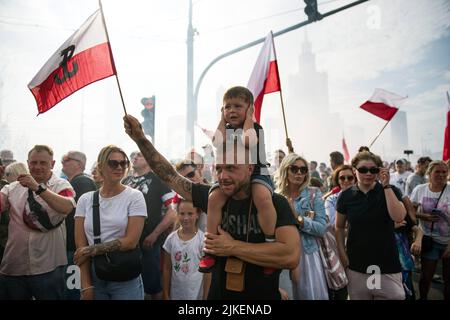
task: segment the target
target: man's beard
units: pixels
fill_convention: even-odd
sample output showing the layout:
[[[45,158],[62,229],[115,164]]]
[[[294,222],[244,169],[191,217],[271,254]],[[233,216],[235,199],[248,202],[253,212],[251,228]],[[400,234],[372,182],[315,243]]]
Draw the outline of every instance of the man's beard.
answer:
[[[244,191],[246,195],[250,195],[250,190],[251,182],[249,181],[244,181],[246,182],[241,182],[236,190],[233,194],[232,196],[237,194],[238,193],[242,191]]]

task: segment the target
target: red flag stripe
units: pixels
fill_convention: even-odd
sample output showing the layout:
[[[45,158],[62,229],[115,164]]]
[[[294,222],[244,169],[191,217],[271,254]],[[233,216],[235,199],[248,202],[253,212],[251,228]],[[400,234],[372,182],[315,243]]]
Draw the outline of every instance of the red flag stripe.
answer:
[[[71,58],[67,63],[69,73],[72,69],[72,63],[76,62],[78,66],[78,70],[76,74],[61,84],[57,84],[54,80],[56,74],[61,78],[63,73],[62,67],[58,68],[54,71],[39,85],[31,89],[37,103],[39,114],[46,112],[56,104],[72,94],[73,93],[89,84],[113,75],[116,73],[114,64],[111,55],[111,51],[109,43],[102,43],[81,52]]]
[[[281,90],[277,62],[275,59],[274,61],[270,61],[269,70],[266,81],[265,82],[264,89],[264,93],[266,94],[276,92]]]
[[[264,83],[264,88],[256,98],[254,102],[254,109],[255,109],[254,113],[256,121],[258,124],[260,121],[261,112],[264,95],[265,94],[276,92],[281,90],[278,69],[276,60],[270,61],[269,66],[269,70],[266,79]]]
[[[383,119],[388,121],[392,119],[398,110],[398,108],[392,107],[391,107],[383,103],[377,102],[367,101],[362,105],[360,107],[368,112],[373,114]]]
[[[450,159],[450,111],[448,111],[447,114],[447,122],[445,130],[444,139],[443,158],[444,161]]]
[[[344,137],[342,140],[342,144],[344,156],[344,160],[347,162],[351,161],[350,160],[350,157],[347,145]]]

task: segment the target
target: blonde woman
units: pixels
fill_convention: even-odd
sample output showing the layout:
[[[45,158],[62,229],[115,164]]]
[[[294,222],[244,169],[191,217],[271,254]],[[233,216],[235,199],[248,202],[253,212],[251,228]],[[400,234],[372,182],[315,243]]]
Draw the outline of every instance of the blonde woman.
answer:
[[[99,190],[99,202],[101,238],[101,243],[94,244],[93,225],[93,199],[94,191],[83,194],[78,201],[75,216],[75,240],[77,248],[74,257],[74,262],[81,268],[81,300],[91,299],[104,300],[143,300],[144,296],[143,284],[141,275],[128,281],[107,281],[98,279],[90,259],[96,256],[115,251],[128,251],[137,247],[147,213],[144,197],[141,192],[126,186],[121,183],[128,170],[130,162],[125,152],[116,146],[106,146],[99,152],[97,169],[104,182]]]
[[[299,223],[302,248],[302,253],[298,267],[291,274],[291,278],[293,290],[293,298],[296,300],[328,300],[328,289],[319,253],[319,248],[315,237],[322,237],[326,230],[327,221],[321,191],[317,188],[308,187],[310,178],[310,174],[307,161],[295,153],[291,153],[285,157],[275,175],[276,192],[286,197],[291,205],[292,211]]]

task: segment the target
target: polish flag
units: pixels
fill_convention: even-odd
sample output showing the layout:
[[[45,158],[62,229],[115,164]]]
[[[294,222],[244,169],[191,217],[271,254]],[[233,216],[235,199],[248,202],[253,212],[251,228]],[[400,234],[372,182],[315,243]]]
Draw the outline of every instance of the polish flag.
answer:
[[[280,81],[274,45],[272,31],[267,36],[251,75],[249,82],[247,86],[254,96],[254,116],[257,123],[259,123],[264,95],[270,93],[281,91]]]
[[[86,21],[52,56],[31,81],[28,86],[34,96],[37,103],[39,114],[46,112],[62,100],[78,90],[94,82],[116,74],[114,63],[110,46],[108,40],[101,10],[99,8],[95,13],[90,16]]]
[[[445,161],[449,159],[450,159],[450,97],[448,91],[447,92],[447,108],[448,106],[447,115],[447,119],[445,131],[444,136],[444,141],[443,156],[443,160]]]
[[[382,89],[376,89],[373,95],[370,99],[359,107],[389,122],[394,116],[398,110],[398,107],[406,98]]]
[[[347,145],[345,139],[345,137],[343,137],[342,142],[343,153],[345,162],[349,163],[348,162],[350,161],[350,157]]]

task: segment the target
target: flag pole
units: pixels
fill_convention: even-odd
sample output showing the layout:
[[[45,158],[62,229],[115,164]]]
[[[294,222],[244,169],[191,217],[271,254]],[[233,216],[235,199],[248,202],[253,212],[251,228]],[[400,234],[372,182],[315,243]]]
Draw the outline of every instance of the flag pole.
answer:
[[[382,128],[378,134],[370,144],[369,147],[370,149],[374,143],[381,134],[386,127],[389,123],[391,120],[390,118],[390,120],[386,122],[386,123]]]
[[[290,140],[288,136],[287,125],[285,115],[284,105],[282,91],[281,84],[281,80],[280,82],[280,99],[281,103],[282,111],[283,118],[285,131],[286,137],[286,144],[289,153],[293,153],[294,151],[291,140]],[[279,80],[280,80],[278,68],[278,62],[276,54],[275,45],[274,46],[273,34],[271,30],[270,32],[272,39],[272,43],[274,54],[275,61],[277,61],[277,75]]]
[[[108,32],[103,11],[102,3],[101,0],[99,0],[100,11],[101,11],[102,16],[102,20],[105,28],[106,34],[107,39],[111,56],[114,64],[115,74],[116,79],[122,103],[123,109],[126,116],[127,114],[122,92],[117,73],[117,69],[115,67],[115,62],[112,51],[111,47],[111,43],[110,41]]]

